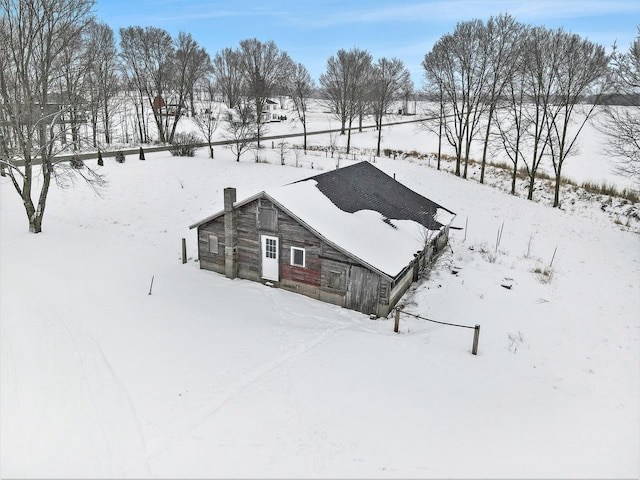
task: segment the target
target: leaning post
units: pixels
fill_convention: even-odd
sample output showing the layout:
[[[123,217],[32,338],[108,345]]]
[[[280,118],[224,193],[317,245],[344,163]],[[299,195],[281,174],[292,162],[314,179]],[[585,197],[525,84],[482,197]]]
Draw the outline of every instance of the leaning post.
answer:
[[[186,239],[184,238],[182,238],[182,264],[186,264],[187,262],[186,243]]]
[[[395,311],[395,319],[394,332],[397,333],[398,333],[399,329],[400,311],[400,310],[396,308]]]
[[[477,355],[479,337],[480,329],[480,325],[476,324],[474,328],[474,336],[472,349],[472,353],[473,355]]]

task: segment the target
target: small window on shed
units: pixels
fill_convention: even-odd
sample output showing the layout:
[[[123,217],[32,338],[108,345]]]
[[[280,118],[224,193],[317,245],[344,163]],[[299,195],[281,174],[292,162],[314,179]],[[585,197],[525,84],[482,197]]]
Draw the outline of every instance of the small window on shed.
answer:
[[[258,209],[257,222],[258,220],[258,229],[264,230],[272,232],[277,232],[277,211],[273,208],[264,207],[260,206]]]
[[[209,234],[208,237],[208,248],[209,252],[214,254],[218,254],[218,239],[217,235]]]
[[[328,271],[328,288],[336,289],[340,290],[344,290],[346,286],[345,283],[345,276],[343,272],[333,271]]]
[[[291,247],[291,265],[305,268],[305,251],[303,248]]]

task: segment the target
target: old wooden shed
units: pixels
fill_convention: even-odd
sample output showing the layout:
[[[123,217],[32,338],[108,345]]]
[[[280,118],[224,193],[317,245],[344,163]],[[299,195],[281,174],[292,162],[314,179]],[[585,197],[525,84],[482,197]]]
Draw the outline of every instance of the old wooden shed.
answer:
[[[197,229],[200,267],[224,274],[229,278],[244,278],[265,283],[368,314],[386,316],[432,257],[446,245],[450,224],[456,214],[407,188],[366,161],[263,192],[237,202],[235,188],[226,188],[224,192],[224,209],[190,226]]]

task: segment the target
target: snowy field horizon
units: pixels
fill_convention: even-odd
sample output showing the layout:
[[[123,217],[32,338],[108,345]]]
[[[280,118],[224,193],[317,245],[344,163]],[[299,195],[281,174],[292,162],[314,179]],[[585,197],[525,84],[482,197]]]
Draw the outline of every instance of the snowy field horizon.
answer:
[[[256,163],[251,152],[236,162],[232,151],[217,146],[212,160],[204,147],[193,157],[173,157],[166,153],[148,153],[144,162],[130,155],[122,165],[108,157],[102,170],[110,184],[98,195],[80,182],[72,189],[52,187],[41,234],[30,235],[24,209],[8,178],[0,179],[0,478],[638,478],[640,472],[640,239],[636,205],[562,189],[562,209],[552,209],[542,182],[533,201],[435,169],[432,160],[371,157],[377,133],[370,130],[352,136],[356,157],[340,158],[339,167],[366,160],[422,195],[457,213],[450,245],[429,276],[414,284],[401,300],[407,312],[447,322],[481,326],[478,356],[471,354],[473,331],[402,317],[399,334],[393,333],[393,317],[378,319],[250,281],[230,279],[198,268],[194,223],[221,209],[223,188],[236,186],[239,199],[337,167],[337,159],[320,152],[286,153],[285,166],[269,142]],[[568,178],[629,188],[631,179],[619,178],[603,150],[601,135],[591,127],[580,136],[580,153],[565,164]],[[383,148],[432,153],[438,148],[434,135],[408,124],[383,129]],[[289,122],[269,125],[269,135],[302,128]],[[328,125],[330,116],[316,111],[310,130]],[[310,145],[327,146],[329,135],[308,137]],[[188,263],[181,264],[181,238],[187,238]],[[488,183],[502,185],[499,175],[492,171]]]

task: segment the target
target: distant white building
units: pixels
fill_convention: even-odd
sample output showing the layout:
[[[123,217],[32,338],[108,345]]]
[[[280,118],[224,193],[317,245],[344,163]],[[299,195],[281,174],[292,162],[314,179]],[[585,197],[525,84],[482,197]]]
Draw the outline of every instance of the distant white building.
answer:
[[[268,98],[261,112],[261,123],[278,122],[283,119],[285,115],[278,102],[276,102]]]

